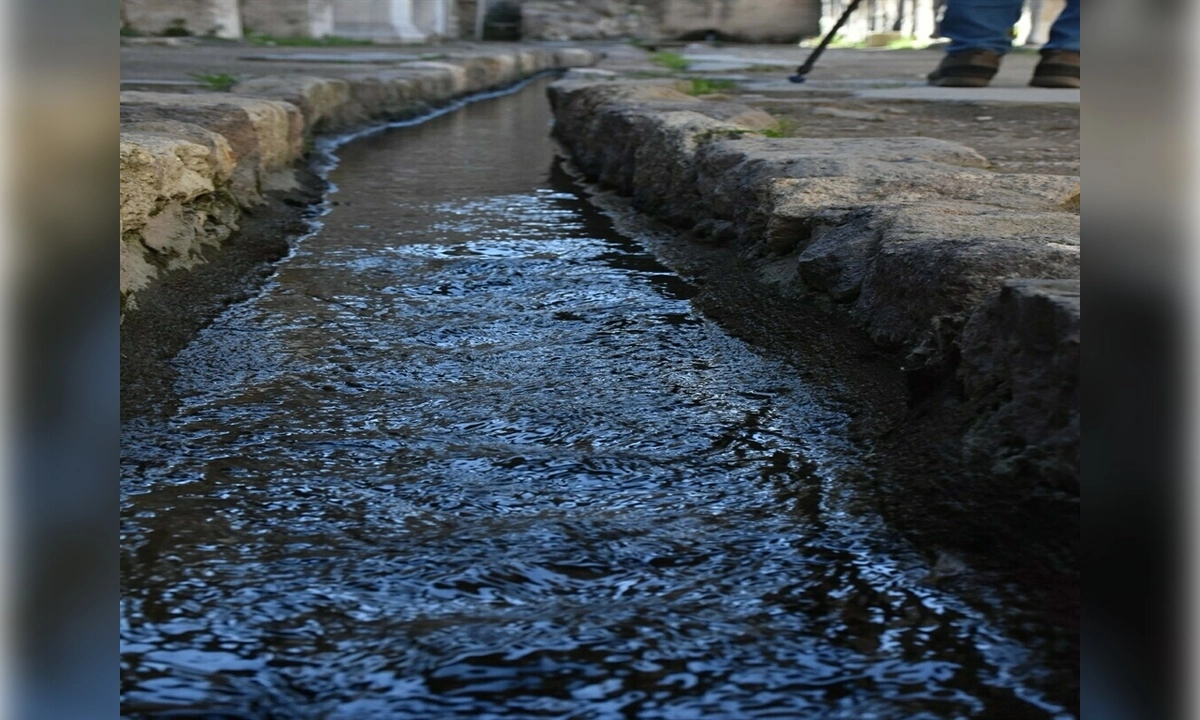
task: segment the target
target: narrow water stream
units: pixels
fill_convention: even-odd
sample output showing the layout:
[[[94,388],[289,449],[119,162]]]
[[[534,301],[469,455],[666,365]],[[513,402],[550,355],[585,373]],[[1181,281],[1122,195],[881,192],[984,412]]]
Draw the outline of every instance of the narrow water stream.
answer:
[[[995,614],[924,581],[929,569],[854,501],[855,448],[843,437],[846,421],[788,367],[733,339],[691,308],[689,284],[658,264],[637,240],[619,236],[555,165],[543,81],[510,96],[479,102],[421,124],[360,138],[340,148],[330,212],[254,299],[232,307],[177,356],[179,408],[171,416],[126,422],[122,450],[122,692],[127,717],[330,718],[1069,718],[1052,700],[1054,673],[1040,665],[1036,648],[1005,636]]]

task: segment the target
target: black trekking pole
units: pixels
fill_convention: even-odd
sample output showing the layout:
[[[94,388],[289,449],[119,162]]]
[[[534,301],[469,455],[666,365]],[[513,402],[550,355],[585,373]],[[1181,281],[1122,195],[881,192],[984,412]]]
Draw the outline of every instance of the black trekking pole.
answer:
[[[860,4],[861,0],[852,0],[835,24],[817,46],[803,64],[798,67],[796,73],[788,78],[793,83],[805,83],[806,76],[812,69],[821,54],[832,40],[836,33],[844,24],[852,13]]]

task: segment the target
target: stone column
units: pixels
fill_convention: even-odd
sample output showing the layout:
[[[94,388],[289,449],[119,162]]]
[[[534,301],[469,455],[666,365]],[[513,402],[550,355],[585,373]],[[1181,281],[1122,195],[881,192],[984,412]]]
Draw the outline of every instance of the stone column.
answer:
[[[334,0],[308,0],[310,9],[310,25],[312,37],[326,37],[334,34]]]
[[[333,0],[241,0],[243,21],[247,31],[280,37],[311,37],[318,38],[333,34]]]
[[[414,13],[413,0],[391,0],[391,16],[392,28],[395,38],[403,42],[423,42],[427,36],[417,28],[414,21]]]
[[[384,42],[418,43],[426,40],[426,35],[417,28],[414,22],[412,0],[334,0],[334,30],[336,35],[353,38],[369,39]]]
[[[412,0],[414,8],[413,15],[413,22],[419,31],[429,36],[446,37],[450,34],[449,29],[449,11],[447,7],[448,0]]]

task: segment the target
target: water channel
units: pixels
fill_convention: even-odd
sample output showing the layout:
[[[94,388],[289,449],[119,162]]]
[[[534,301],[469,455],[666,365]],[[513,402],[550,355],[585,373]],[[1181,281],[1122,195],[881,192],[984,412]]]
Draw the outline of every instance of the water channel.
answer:
[[[692,285],[657,262],[640,241],[620,236],[557,165],[542,80],[514,94],[481,101],[418,124],[367,135],[340,146],[329,210],[254,298],[231,307],[176,356],[178,407],[166,417],[141,417],[124,423],[122,457],[122,704],[126,717],[317,718],[1070,718],[1053,699],[1054,677],[1031,642],[1005,634],[1002,608],[981,607],[927,581],[928,562],[889,533],[856,496],[851,481],[859,453],[846,438],[847,419],[786,365],[731,337],[691,307]]]

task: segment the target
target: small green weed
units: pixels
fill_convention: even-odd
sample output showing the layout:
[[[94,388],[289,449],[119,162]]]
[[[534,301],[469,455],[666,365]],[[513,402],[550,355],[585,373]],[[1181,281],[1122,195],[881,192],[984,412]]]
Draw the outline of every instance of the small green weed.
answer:
[[[211,90],[219,92],[224,92],[228,91],[240,81],[237,77],[224,73],[189,73],[189,76],[205,85]]]
[[[774,126],[758,131],[763,135],[770,138],[778,138],[793,137],[798,129],[798,125],[794,119],[784,117],[779,119]]]
[[[660,51],[655,53],[651,56],[651,60],[655,63],[675,72],[680,72],[685,70],[690,66],[690,62],[680,54],[667,51]]]
[[[693,95],[707,95],[727,91],[733,89],[736,85],[735,81],[718,79],[700,78],[692,78],[690,81],[690,88],[684,91],[688,94]]]

